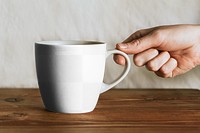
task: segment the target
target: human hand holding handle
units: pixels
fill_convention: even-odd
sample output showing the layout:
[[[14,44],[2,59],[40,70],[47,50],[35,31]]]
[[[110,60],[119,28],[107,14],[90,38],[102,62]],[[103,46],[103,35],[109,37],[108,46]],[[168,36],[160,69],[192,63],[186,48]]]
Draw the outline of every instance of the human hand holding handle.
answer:
[[[147,29],[140,30],[134,33],[130,36],[123,42],[116,45],[116,49],[124,52],[128,54],[134,54],[133,60],[136,66],[145,66],[149,70],[155,72],[155,74],[161,77],[174,77],[178,75],[182,74],[190,70],[196,66],[200,64],[200,25],[171,25],[169,26],[163,26],[155,27]],[[119,55],[114,55],[114,59],[116,63],[123,65],[125,64],[125,59]]]

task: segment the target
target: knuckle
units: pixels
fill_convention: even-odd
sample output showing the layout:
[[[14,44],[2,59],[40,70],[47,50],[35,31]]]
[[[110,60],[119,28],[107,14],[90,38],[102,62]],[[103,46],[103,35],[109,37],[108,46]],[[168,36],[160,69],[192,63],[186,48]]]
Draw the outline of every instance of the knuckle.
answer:
[[[170,56],[169,52],[165,51],[163,52],[164,56],[165,56],[169,58]]]
[[[157,49],[151,49],[151,53],[155,55],[158,55],[159,53]]]
[[[166,67],[161,67],[160,71],[162,74],[167,75],[169,72],[168,68]]]
[[[155,39],[159,41],[163,40],[163,32],[161,30],[157,30],[153,32],[152,35]]]
[[[168,78],[170,76],[167,74],[163,74],[162,77],[164,78]]]
[[[138,47],[141,41],[139,40],[141,39],[138,39],[136,40],[132,43],[131,44],[135,46],[133,47]]]
[[[156,63],[153,61],[149,61],[151,62],[148,62],[146,66],[148,70],[153,71],[157,71],[158,70],[157,67]]]
[[[172,63],[176,66],[177,66],[177,60],[173,58],[171,58]]]
[[[136,55],[135,55],[133,60],[134,60],[135,65],[138,66],[142,66],[143,64],[142,60],[141,60],[140,56]]]
[[[170,77],[166,74],[161,73],[159,72],[155,72],[156,75],[162,78],[167,78]]]

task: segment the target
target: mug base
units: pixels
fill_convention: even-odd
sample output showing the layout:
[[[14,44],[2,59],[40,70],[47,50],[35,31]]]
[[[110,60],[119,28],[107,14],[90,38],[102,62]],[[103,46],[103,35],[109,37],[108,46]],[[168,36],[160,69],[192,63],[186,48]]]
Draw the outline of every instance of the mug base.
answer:
[[[67,111],[59,110],[55,110],[47,108],[45,108],[47,111],[52,112],[58,113],[71,114],[78,114],[89,113],[93,111],[94,109],[87,110],[79,111]]]

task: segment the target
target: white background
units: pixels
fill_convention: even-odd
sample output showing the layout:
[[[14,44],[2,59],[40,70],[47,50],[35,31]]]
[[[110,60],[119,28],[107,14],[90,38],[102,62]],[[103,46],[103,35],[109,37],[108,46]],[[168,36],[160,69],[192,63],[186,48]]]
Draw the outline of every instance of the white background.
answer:
[[[200,0],[0,0],[0,87],[38,87],[36,77],[34,62],[33,46],[34,42],[42,40],[66,40],[70,39],[93,40],[98,40],[108,42],[108,49],[113,49],[116,43],[122,41],[130,34],[139,29],[166,24],[175,24],[184,23],[200,24]],[[130,73],[121,83],[116,86],[118,88],[160,88],[200,88],[200,69],[198,67],[183,75],[172,79],[163,79],[156,76],[144,68],[138,68],[133,65]],[[110,81],[116,77],[121,72],[123,67],[116,65],[109,57],[107,64],[105,78],[106,81]]]

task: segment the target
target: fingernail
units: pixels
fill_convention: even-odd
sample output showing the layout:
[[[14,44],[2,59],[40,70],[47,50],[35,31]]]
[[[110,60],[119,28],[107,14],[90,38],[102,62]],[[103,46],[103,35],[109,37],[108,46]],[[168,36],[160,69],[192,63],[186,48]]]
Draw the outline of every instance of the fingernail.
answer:
[[[129,48],[128,47],[128,45],[123,43],[118,44],[119,47],[123,49]]]

